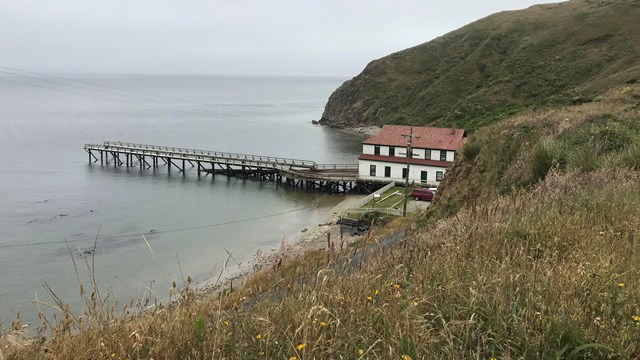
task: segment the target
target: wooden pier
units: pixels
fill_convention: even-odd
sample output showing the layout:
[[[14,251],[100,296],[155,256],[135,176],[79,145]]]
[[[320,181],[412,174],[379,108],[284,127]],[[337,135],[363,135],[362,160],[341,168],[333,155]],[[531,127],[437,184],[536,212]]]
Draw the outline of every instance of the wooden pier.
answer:
[[[121,142],[106,141],[102,144],[87,144],[83,147],[88,154],[90,164],[98,162],[102,165],[112,164],[116,166],[137,167],[141,169],[157,169],[161,167],[166,167],[168,172],[175,171],[185,173],[189,169],[196,168],[197,176],[218,175],[234,176],[262,181],[274,181],[280,184],[299,189],[324,191],[334,193],[347,192],[353,190],[357,183],[358,164],[318,164],[314,161],[275,157],[171,147]]]

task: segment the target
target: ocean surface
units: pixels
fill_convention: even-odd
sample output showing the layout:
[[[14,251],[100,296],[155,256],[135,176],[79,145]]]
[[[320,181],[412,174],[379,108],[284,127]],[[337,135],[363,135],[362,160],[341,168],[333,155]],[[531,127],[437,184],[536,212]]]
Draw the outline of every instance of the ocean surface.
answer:
[[[356,163],[362,137],[312,125],[309,121],[320,118],[328,96],[345,80],[338,78],[307,78],[121,75],[45,75],[13,71],[14,75],[0,72],[0,329],[6,329],[19,311],[22,321],[38,324],[34,302],[53,303],[44,283],[76,311],[81,308],[79,282],[88,288],[86,254],[89,265],[95,260],[95,272],[99,287],[123,304],[134,298],[164,299],[174,279],[179,285],[187,275],[200,282],[219,274],[230,252],[237,262],[249,263],[258,249],[269,250],[298,235],[303,228],[321,222],[331,208],[343,197],[278,187],[273,183],[218,176],[197,177],[194,169],[183,174],[173,171],[105,166],[90,163],[82,145],[109,140],[295,158],[325,163]],[[88,254],[97,237],[95,259]]]

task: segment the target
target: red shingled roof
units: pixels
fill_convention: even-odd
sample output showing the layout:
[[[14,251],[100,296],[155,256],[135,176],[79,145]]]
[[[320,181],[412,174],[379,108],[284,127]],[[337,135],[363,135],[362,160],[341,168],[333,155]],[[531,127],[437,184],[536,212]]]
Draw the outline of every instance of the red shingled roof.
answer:
[[[450,150],[456,150],[463,145],[466,139],[465,131],[462,129],[446,128],[424,127],[413,127],[413,131],[414,137],[412,145],[415,148],[437,149]],[[410,133],[411,126],[385,125],[378,134],[371,137],[363,141],[363,144],[393,146],[403,147],[407,145],[407,140],[401,135]]]
[[[366,160],[386,162],[399,163],[406,164],[406,157],[394,157],[377,155],[365,154],[361,154],[359,157],[360,160]],[[414,158],[410,160],[410,164],[417,165],[421,165],[441,167],[446,168],[453,164],[453,162],[441,161],[437,160],[419,159]]]

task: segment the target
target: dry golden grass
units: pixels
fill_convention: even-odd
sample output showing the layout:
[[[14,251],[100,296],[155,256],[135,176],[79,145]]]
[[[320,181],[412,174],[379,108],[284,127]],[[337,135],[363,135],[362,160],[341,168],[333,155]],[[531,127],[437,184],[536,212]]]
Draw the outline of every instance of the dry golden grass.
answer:
[[[259,295],[254,283],[242,292],[202,298],[187,289],[182,290],[182,301],[143,312],[103,327],[96,320],[76,334],[59,327],[55,337],[40,345],[34,344],[11,358],[76,359],[180,359],[365,358],[369,359],[434,358],[570,358],[574,356],[628,358],[640,349],[640,268],[640,174],[629,170],[599,171],[588,173],[551,174],[530,191],[521,190],[493,202],[464,207],[456,216],[441,221],[430,229],[415,229],[405,241],[387,252],[372,254],[359,269],[341,269],[328,265],[310,274],[298,263],[296,269],[266,273],[270,288]]]

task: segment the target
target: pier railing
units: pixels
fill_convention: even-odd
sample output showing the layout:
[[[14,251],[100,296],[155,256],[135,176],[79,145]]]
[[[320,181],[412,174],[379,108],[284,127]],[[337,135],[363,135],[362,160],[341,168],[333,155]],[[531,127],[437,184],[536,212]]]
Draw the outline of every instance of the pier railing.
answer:
[[[316,169],[321,170],[351,170],[358,169],[358,164],[317,164]]]
[[[104,147],[105,150],[115,149],[134,150],[152,153],[155,155],[160,155],[160,153],[169,154],[177,154],[224,159],[268,163],[287,166],[314,169],[318,166],[315,161],[278,157],[256,155],[204,150],[143,144],[109,141],[105,141],[102,145],[96,144],[88,144],[84,147]]]

